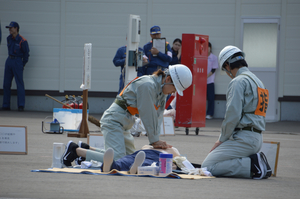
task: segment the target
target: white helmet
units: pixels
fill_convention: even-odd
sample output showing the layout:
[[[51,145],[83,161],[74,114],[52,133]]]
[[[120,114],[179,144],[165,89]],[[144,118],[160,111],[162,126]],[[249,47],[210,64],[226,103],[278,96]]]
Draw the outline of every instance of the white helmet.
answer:
[[[243,52],[238,48],[234,46],[229,45],[229,46],[224,47],[219,54],[219,58],[218,56],[219,61],[219,65],[221,70],[222,70],[222,65],[223,67],[224,62],[228,61],[230,63],[234,63],[234,62],[239,60],[244,59],[245,55],[245,53]],[[242,53],[243,57],[240,57],[236,59],[235,58],[233,59],[227,60],[233,56],[231,55],[237,54],[235,53],[240,53],[238,52]]]
[[[180,64],[176,64],[178,65],[170,65],[169,68],[169,72],[174,85],[176,89],[176,90],[180,96],[183,96],[183,91],[189,87],[192,83],[192,74],[190,70],[187,66]]]

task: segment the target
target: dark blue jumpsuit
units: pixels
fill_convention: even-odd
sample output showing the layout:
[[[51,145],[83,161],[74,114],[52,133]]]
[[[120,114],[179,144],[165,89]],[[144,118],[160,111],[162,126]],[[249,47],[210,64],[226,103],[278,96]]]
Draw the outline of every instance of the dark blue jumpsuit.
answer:
[[[121,46],[117,51],[113,59],[113,62],[116,67],[121,66],[121,74],[119,80],[119,89],[118,94],[122,91],[124,87],[125,73],[124,67],[126,60],[126,46]],[[143,49],[141,48],[139,48],[139,51],[143,51]]]
[[[2,36],[1,23],[0,21],[0,44],[1,46]]]
[[[11,85],[14,77],[16,82],[17,88],[17,95],[18,107],[24,107],[25,105],[25,90],[23,78],[23,71],[25,66],[28,61],[29,55],[29,48],[27,40],[25,38],[18,34],[14,39],[11,34],[7,37],[8,57],[5,64],[4,78],[3,87],[3,103],[2,107],[5,108],[10,108],[11,89]]]
[[[152,41],[146,44],[143,49],[144,53],[148,58],[148,64],[138,69],[138,76],[147,75],[151,75],[160,68],[163,70],[167,69],[169,66],[170,61],[171,63],[172,58],[165,52],[159,52],[157,56],[153,56],[151,53],[151,49],[153,45],[152,46]],[[167,46],[166,51],[172,52],[170,46],[167,41]]]
[[[121,66],[121,73],[119,81],[119,89],[118,93],[120,93],[124,87],[124,83],[123,79],[125,78],[125,72],[123,70],[125,64],[126,58],[126,46],[123,46],[119,48],[116,53],[113,59],[113,62],[116,67]]]

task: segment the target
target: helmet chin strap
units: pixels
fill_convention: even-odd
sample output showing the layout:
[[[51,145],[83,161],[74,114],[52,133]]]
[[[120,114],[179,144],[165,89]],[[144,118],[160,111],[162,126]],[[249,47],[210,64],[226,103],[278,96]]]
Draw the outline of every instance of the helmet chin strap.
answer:
[[[231,72],[231,71],[232,70],[228,71],[231,77],[234,78],[235,78]]]
[[[244,57],[243,56],[239,56],[232,58],[232,55],[228,60],[227,62],[230,69],[230,70],[229,72],[226,68],[222,68],[229,73],[232,78],[236,78],[235,77],[231,72],[230,63],[233,63],[240,60],[244,60]]]
[[[169,85],[167,84],[171,85],[174,85],[174,83],[166,83],[167,75],[164,79],[164,82],[161,86],[162,89],[164,85]]]
[[[166,83],[166,79],[167,75],[164,79],[164,82],[161,86],[162,89],[163,87]]]
[[[169,75],[170,77],[170,73],[168,68],[167,70],[163,72],[166,74],[164,78],[164,82],[161,86],[161,88],[166,84],[166,80]]]
[[[224,70],[229,73],[229,75],[233,78],[235,78],[231,72],[231,68],[229,72],[226,68],[223,67]],[[230,69],[230,65],[229,63],[229,67]]]

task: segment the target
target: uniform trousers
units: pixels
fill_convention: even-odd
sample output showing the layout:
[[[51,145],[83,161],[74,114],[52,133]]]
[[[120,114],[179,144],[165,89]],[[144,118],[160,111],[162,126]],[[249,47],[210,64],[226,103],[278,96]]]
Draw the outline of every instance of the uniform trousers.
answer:
[[[235,177],[240,178],[252,178],[251,169],[251,161],[249,156],[253,154],[258,153],[261,148],[263,139],[262,134],[250,131],[241,130],[234,132],[232,136],[228,140],[224,142],[212,151],[208,155],[205,159],[202,164],[202,168],[207,167],[207,170],[211,172],[213,176]]]
[[[133,116],[118,105],[113,103],[104,113],[100,121],[101,127],[101,131],[104,137],[104,142],[105,150],[101,150],[97,152],[91,150],[87,150],[86,157],[86,161],[94,160],[98,161],[103,162],[103,157],[104,153],[108,148],[112,148],[114,151],[114,160],[118,160],[120,158],[135,152],[134,139],[129,130],[131,129],[135,121]]]
[[[207,84],[207,108],[206,115],[208,115],[213,116],[214,114],[214,108],[215,98],[214,83],[209,83],[211,84]]]
[[[25,105],[25,90],[23,78],[23,65],[22,58],[20,57],[10,58],[10,57],[6,59],[4,76],[3,89],[3,103],[2,107],[6,108],[10,108],[11,91],[11,87],[13,78],[15,78],[16,83],[17,87],[17,99],[18,107],[22,106],[23,108]]]
[[[122,91],[124,87],[125,75],[125,70],[123,66],[121,69],[121,73],[119,79],[119,89],[118,94],[122,92],[120,91]]]

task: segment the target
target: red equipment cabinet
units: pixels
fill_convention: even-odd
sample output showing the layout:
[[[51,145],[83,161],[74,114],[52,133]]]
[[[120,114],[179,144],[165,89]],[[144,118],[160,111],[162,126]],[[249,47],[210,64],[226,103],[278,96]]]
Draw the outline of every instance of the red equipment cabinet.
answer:
[[[188,136],[189,132],[188,127],[196,127],[196,136],[199,132],[199,127],[205,127],[206,115],[206,109],[207,71],[208,49],[209,36],[205,35],[193,34],[182,34],[182,48],[181,63],[187,66],[191,70],[193,78],[192,85],[187,89],[183,92],[184,96],[179,96],[177,93],[176,110],[176,115],[175,126],[182,127],[186,127],[186,133]]]

